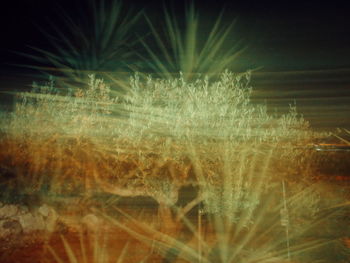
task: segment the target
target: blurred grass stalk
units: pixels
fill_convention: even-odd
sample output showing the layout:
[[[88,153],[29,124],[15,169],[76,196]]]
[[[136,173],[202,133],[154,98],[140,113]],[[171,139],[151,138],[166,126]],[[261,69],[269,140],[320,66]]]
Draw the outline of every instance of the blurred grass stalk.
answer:
[[[43,33],[51,45],[51,50],[37,47],[31,47],[32,50],[37,52],[37,55],[18,53],[33,60],[36,64],[39,63],[43,66],[29,65],[20,65],[38,70],[46,76],[48,72],[59,76],[59,86],[66,88],[76,89],[77,86],[82,87],[88,79],[88,75],[95,74],[108,80],[109,72],[129,72],[130,67],[130,63],[135,57],[135,44],[139,41],[133,33],[144,11],[134,11],[123,6],[122,1],[116,0],[111,1],[103,0],[97,2],[92,0],[88,0],[87,2],[79,6],[74,16],[65,10],[58,6],[57,7],[61,16],[57,22],[48,21],[51,31],[38,27]]]
[[[149,57],[140,54],[140,57],[144,59],[148,64],[152,72],[163,78],[172,78],[174,73],[182,72],[184,80],[189,80],[195,74],[204,74],[210,77],[221,73],[226,69],[231,69],[237,58],[244,50],[241,46],[241,41],[235,41],[235,44],[230,43],[229,39],[232,35],[232,30],[234,23],[227,26],[222,24],[222,19],[223,13],[221,13],[212,26],[210,31],[206,32],[207,27],[200,23],[199,16],[195,9],[193,2],[186,7],[184,24],[176,18],[174,13],[170,13],[168,10],[164,9],[165,24],[162,30],[157,28],[146,14],[145,18],[152,33],[154,45],[149,44],[145,39],[140,39]]]
[[[57,249],[48,244],[47,248],[49,253],[56,263],[119,263],[128,262],[125,260],[127,251],[129,250],[129,243],[126,243],[121,251],[119,256],[115,258],[111,258],[110,254],[110,250],[113,245],[111,245],[107,238],[107,233],[99,233],[96,231],[93,236],[91,233],[86,238],[83,232],[79,232],[79,248],[81,249],[76,249],[75,243],[68,241],[62,234],[60,236],[64,249],[66,255],[59,255]],[[52,263],[52,258],[49,262],[49,257],[47,256],[44,260],[44,262]],[[144,262],[143,260],[139,262]]]
[[[280,211],[286,208],[286,204],[292,205],[293,219],[298,221],[302,215],[295,212],[299,209],[304,210],[312,200],[312,186],[288,197],[281,198],[281,179],[271,174],[273,170],[273,149],[264,154],[255,153],[247,162],[248,153],[252,149],[244,149],[234,158],[237,152],[229,147],[222,147],[220,156],[215,156],[217,160],[216,178],[212,178],[207,174],[216,171],[209,171],[205,165],[206,160],[202,160],[195,149],[190,149],[192,162],[194,165],[199,187],[198,195],[202,198],[197,200],[197,207],[193,209],[198,213],[197,222],[191,217],[182,213],[183,208],[174,206],[175,215],[182,215],[176,222],[179,226],[170,231],[170,225],[159,228],[132,217],[118,207],[115,208],[118,213],[123,215],[123,220],[102,212],[98,214],[149,246],[155,246],[158,252],[169,262],[176,262],[181,259],[190,262],[240,262],[244,263],[267,262],[304,262],[304,258],[307,253],[335,242],[333,238],[316,238],[309,240],[303,236],[311,229],[323,225],[327,217],[309,219],[295,229],[290,229],[287,241],[285,234],[285,223],[281,219]],[[177,229],[190,232],[191,237],[186,239],[181,238],[181,234]],[[203,210],[199,212],[200,206],[202,202]],[[160,222],[165,224],[164,219],[160,218]],[[293,226],[297,226],[295,222],[291,222]]]

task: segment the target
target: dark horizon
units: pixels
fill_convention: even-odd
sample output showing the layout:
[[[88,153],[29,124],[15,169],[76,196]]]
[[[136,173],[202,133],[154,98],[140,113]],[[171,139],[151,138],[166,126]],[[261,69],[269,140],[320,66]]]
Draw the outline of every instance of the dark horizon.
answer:
[[[237,18],[236,25],[234,29],[234,40],[241,40],[248,48],[239,63],[243,64],[240,68],[262,67],[267,71],[312,70],[350,68],[350,33],[350,24],[346,8],[335,3],[332,5],[322,4],[315,1],[296,2],[290,3],[248,1],[219,1],[194,1],[196,7],[199,11],[201,22],[207,22],[214,21],[221,11],[224,10],[224,23],[228,24]],[[88,1],[79,0],[50,2],[44,1],[23,1],[8,2],[3,7],[3,11],[1,25],[4,38],[1,42],[2,70],[12,68],[5,64],[27,62],[31,61],[11,52],[23,52],[27,53],[34,52],[27,46],[33,46],[41,48],[48,48],[49,44],[44,33],[39,28],[52,34],[51,23],[59,27],[62,22],[62,15],[57,7],[60,7],[71,16],[77,15],[79,19],[86,19],[78,16]],[[191,1],[166,1],[156,0],[144,2],[135,1],[122,1],[125,9],[144,10],[150,17],[158,17],[161,24],[164,3],[168,8],[173,9],[177,16],[183,17],[184,6]]]

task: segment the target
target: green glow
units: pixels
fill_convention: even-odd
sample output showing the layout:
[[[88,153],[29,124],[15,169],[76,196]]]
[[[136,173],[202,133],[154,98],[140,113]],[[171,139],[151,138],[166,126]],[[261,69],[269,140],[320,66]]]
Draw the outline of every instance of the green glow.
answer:
[[[144,48],[147,50],[150,60],[144,57],[155,73],[160,74],[164,77],[172,77],[172,73],[182,72],[186,80],[194,73],[202,73],[208,75],[217,74],[222,72],[231,66],[244,49],[240,49],[240,41],[237,41],[235,46],[227,47],[229,37],[232,33],[233,23],[223,29],[222,21],[222,13],[212,26],[211,30],[208,34],[203,36],[203,24],[200,24],[198,13],[196,11],[192,3],[187,10],[185,20],[185,29],[182,30],[179,25],[179,21],[174,14],[170,14],[167,10],[164,10],[165,22],[164,30],[165,38],[146,15],[146,19],[158,48],[151,48],[147,41],[142,41]]]

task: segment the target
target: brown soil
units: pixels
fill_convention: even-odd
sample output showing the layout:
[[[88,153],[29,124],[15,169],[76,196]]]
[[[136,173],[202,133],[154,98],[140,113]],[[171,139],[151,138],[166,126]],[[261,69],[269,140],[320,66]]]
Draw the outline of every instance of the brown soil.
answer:
[[[122,185],[122,180],[131,181],[136,178],[133,174],[144,174],[149,177],[159,173],[164,174],[169,172],[170,182],[180,184],[189,179],[193,176],[193,170],[186,160],[165,160],[161,163],[158,155],[149,155],[142,159],[135,159],[133,155],[123,154],[110,156],[103,154],[93,145],[87,142],[75,140],[62,146],[60,142],[53,140],[46,141],[44,147],[41,142],[21,143],[17,140],[0,140],[0,149],[7,149],[7,151],[0,151],[0,165],[1,183],[13,180],[13,188],[31,185],[39,190],[38,179],[38,174],[46,174],[57,168],[64,172],[62,178],[56,180],[57,188],[64,194],[78,190],[82,192],[94,190],[96,170],[102,179],[108,182],[115,180]],[[62,237],[67,241],[78,258],[78,263],[82,262],[81,241],[83,236],[86,251],[86,255],[89,259],[88,263],[97,263],[92,261],[94,246],[90,241],[97,237],[94,231],[99,235],[106,238],[106,252],[109,256],[111,262],[115,262],[128,243],[128,249],[122,262],[135,263],[147,258],[146,262],[167,262],[149,242],[141,242],[119,228],[106,223],[87,228],[81,224],[81,216],[88,213],[87,207],[68,202],[69,208],[58,212],[69,221],[63,220],[54,233],[49,234],[39,233],[33,233],[29,235],[23,235],[7,240],[0,240],[0,263],[52,263],[56,262],[48,246],[65,262],[70,263]],[[325,182],[325,198],[330,193],[342,192],[348,202],[350,198],[350,182],[348,153],[321,153],[315,158],[319,176],[313,176],[313,180]],[[126,209],[135,217],[139,216],[140,211],[144,208],[149,211],[141,217],[141,221],[149,225],[156,221],[156,229],[175,238],[187,239],[190,245],[196,247],[197,241],[188,234],[182,226],[174,225],[174,220],[169,213],[157,218],[158,214],[157,207],[147,208],[140,205]],[[211,225],[204,225],[203,228],[207,229],[208,242],[213,243],[215,239]],[[160,239],[155,234],[143,233],[151,240]],[[216,170],[215,164],[207,163],[205,169]],[[350,248],[349,236],[343,236],[343,242]],[[111,172],[118,175],[123,175],[123,178],[108,178]],[[129,221],[123,221],[133,229],[136,228]],[[280,162],[281,169],[286,169],[285,163]],[[299,173],[292,180],[300,180]],[[136,227],[137,233],[142,233],[143,230]],[[41,203],[46,200],[40,199],[36,202]],[[17,181],[18,172],[22,177]]]

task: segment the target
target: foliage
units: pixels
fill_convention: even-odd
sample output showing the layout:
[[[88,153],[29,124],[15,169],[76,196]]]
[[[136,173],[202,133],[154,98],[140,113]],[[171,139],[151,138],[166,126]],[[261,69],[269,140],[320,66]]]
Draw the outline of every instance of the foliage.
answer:
[[[181,184],[190,174],[189,165],[184,162],[186,158],[186,145],[192,144],[200,152],[205,153],[210,160],[219,145],[235,148],[249,144],[257,152],[264,143],[271,144],[289,142],[294,145],[299,141],[311,140],[315,134],[308,129],[307,123],[297,115],[295,108],[291,108],[291,112],[278,119],[268,115],[265,105],[254,105],[250,100],[252,89],[250,85],[250,72],[243,74],[235,74],[225,70],[216,81],[210,80],[206,77],[186,81],[183,76],[173,79],[154,79],[150,77],[143,79],[137,74],[131,77],[128,91],[122,96],[117,97],[112,95],[110,87],[94,75],[90,75],[87,88],[77,90],[70,95],[55,88],[53,79],[44,85],[34,84],[31,92],[18,94],[20,99],[17,104],[9,122],[3,129],[8,135],[16,140],[24,142],[40,162],[33,163],[34,171],[45,171],[48,164],[58,164],[56,160],[64,160],[67,148],[71,152],[92,151],[90,155],[104,165],[104,170],[114,173],[102,159],[111,159],[123,161],[126,155],[133,159],[127,169],[121,168],[121,172],[133,173],[136,177],[128,184],[130,188],[125,193],[131,194],[130,189],[139,194],[150,194],[158,200],[164,200],[166,193],[171,192],[171,203],[177,200],[176,192]],[[53,142],[58,148],[52,152],[58,154],[54,159],[46,157],[45,149],[37,146]],[[115,186],[100,182],[106,192],[118,193],[125,192]],[[148,157],[149,152],[161,159],[158,164]],[[79,149],[65,144],[70,141],[75,141]],[[149,189],[136,191],[135,185]],[[163,178],[160,182],[151,178]],[[104,157],[106,153],[112,154],[111,157]],[[167,172],[168,176],[159,174]],[[101,177],[93,175],[96,180]],[[233,174],[235,169],[231,166]],[[92,171],[85,174],[93,174]],[[113,177],[108,175],[103,177]]]
[[[267,113],[266,105],[256,105],[251,102],[252,89],[250,85],[251,72],[236,74],[226,71],[216,80],[209,80],[207,76],[198,78],[191,81],[186,81],[181,73],[178,78],[164,79],[142,78],[137,74],[130,80],[130,91],[126,98],[127,103],[126,108],[130,113],[129,117],[130,123],[137,131],[138,136],[156,133],[177,138],[189,138],[189,140],[202,139],[227,139],[231,141],[273,141],[290,140],[295,141],[309,138],[313,135],[308,128],[308,123],[296,113],[296,108],[292,106],[289,113],[284,115],[280,118],[274,118]]]

